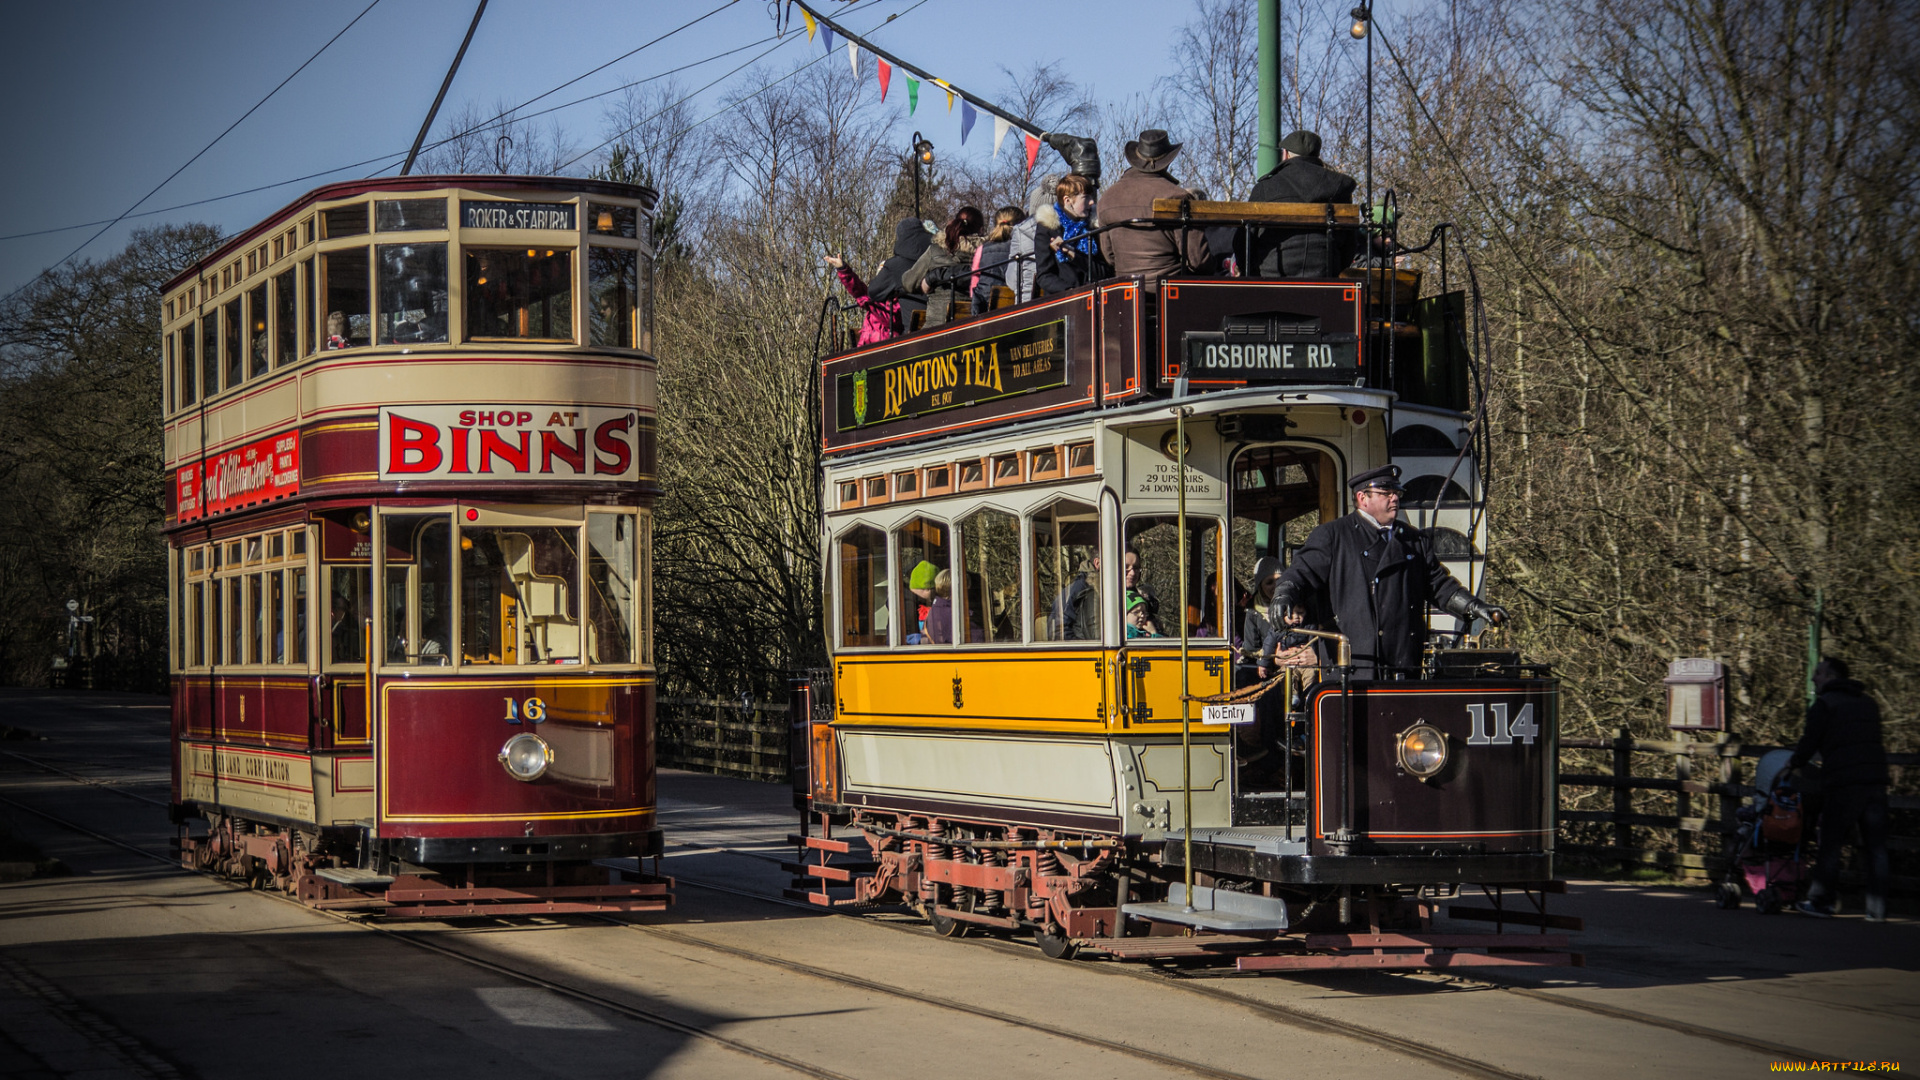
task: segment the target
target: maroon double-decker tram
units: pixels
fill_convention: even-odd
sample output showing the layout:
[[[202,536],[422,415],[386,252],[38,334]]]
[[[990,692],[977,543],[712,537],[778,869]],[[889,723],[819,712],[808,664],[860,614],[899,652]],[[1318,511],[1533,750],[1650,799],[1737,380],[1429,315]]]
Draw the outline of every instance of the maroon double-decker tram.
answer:
[[[650,508],[657,496],[648,224],[655,194],[641,187],[576,179],[454,176],[356,181],[316,189],[235,238],[165,288],[163,314],[172,618],[173,806],[185,865],[275,886],[318,906],[414,915],[656,909],[670,903],[669,882],[641,873],[641,859],[657,855],[649,558]]]

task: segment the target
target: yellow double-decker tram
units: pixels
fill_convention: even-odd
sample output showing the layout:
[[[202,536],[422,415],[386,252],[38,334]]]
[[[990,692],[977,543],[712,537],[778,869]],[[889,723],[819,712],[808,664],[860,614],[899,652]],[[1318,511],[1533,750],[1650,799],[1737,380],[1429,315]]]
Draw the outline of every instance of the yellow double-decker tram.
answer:
[[[1236,953],[1243,969],[1567,962],[1564,937],[1526,939],[1545,950],[1518,954],[1469,936],[1431,933],[1433,906],[1465,885],[1529,889],[1536,927],[1552,867],[1556,684],[1544,670],[1462,637],[1469,628],[1437,610],[1430,617],[1439,642],[1420,671],[1357,677],[1328,625],[1325,650],[1253,704],[1217,703],[1253,682],[1257,643],[1240,640],[1257,564],[1288,565],[1313,528],[1353,510],[1347,479],[1392,461],[1406,476],[1405,512],[1461,584],[1483,586],[1486,525],[1455,292],[1412,303],[1418,280],[1408,273],[1354,271],[1342,279],[1117,278],[1016,306],[961,313],[952,326],[825,358],[820,371],[826,465],[822,532],[831,670],[796,688],[795,791],[805,819],[794,895],[821,904],[908,903],[945,933],[1030,931],[1051,956],[1089,949],[1123,959]],[[1330,221],[1323,206],[1183,203],[1133,226],[1179,229],[1206,215],[1247,226]]]
[[[235,238],[167,286],[163,298],[165,423],[173,627],[173,803],[185,864],[272,884],[317,905],[411,915],[653,909],[668,903],[666,883],[638,875],[639,858],[657,854],[648,538],[655,482],[655,362],[651,355],[649,189],[570,178],[419,176],[342,183],[314,190]]]

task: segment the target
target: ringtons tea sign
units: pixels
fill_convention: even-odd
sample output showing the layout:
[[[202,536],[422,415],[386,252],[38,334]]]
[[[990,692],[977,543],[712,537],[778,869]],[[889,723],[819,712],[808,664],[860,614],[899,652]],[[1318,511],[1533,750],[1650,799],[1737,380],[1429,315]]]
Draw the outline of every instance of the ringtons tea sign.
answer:
[[[498,403],[473,405],[382,407],[379,419],[379,476],[381,480],[414,480],[432,478],[628,481],[639,479],[638,433],[641,421],[636,410],[599,406]]]

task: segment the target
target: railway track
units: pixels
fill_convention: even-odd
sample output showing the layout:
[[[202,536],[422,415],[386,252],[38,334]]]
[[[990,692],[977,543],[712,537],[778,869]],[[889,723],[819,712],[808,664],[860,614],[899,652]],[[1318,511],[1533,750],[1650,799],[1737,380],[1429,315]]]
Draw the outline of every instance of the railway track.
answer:
[[[597,916],[598,921],[741,960],[840,985],[1048,1035],[1197,1076],[1242,1079],[1245,1075],[1090,1033],[1066,1030],[1007,1012],[709,940],[684,930]],[[1378,1030],[1233,992],[1230,979],[1174,968],[1144,968],[1115,964],[1087,964],[1082,969],[1112,977],[1147,981],[1157,986],[1235,1006],[1293,1029],[1347,1040],[1425,1062],[1464,1075],[1512,1080],[1530,1075]],[[842,1074],[532,972],[505,965],[434,940],[432,931],[387,927],[350,914],[319,912],[327,917],[639,1021],[709,1042],[811,1076],[838,1076]],[[1494,990],[1557,1007],[1653,1027],[1776,1058],[1822,1059],[1810,1051],[1717,1029],[1485,979],[1448,976],[1453,984]],[[73,782],[164,809],[166,803],[127,789],[124,781],[90,777],[25,754],[1,749],[1,755]],[[2,795],[1,802],[42,818],[53,824],[150,859],[178,866],[174,858],[88,828]],[[675,874],[682,885],[821,915],[821,908],[773,895]],[[1038,959],[1035,948],[993,937],[969,937],[953,943]],[[933,931],[919,924],[848,912],[832,913],[897,932],[929,937]],[[1406,982],[1409,977],[1369,971],[1368,978]],[[776,863],[779,858],[753,853],[733,853]],[[266,892],[270,898],[305,908],[294,899]]]

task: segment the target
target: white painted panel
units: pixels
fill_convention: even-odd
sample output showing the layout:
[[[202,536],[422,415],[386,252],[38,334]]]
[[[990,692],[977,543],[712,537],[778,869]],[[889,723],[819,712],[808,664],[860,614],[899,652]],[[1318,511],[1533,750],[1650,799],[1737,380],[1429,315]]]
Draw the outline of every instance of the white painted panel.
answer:
[[[977,804],[1116,814],[1115,769],[1106,740],[941,734],[906,731],[844,731],[840,733],[844,788],[850,792],[930,798]]]

